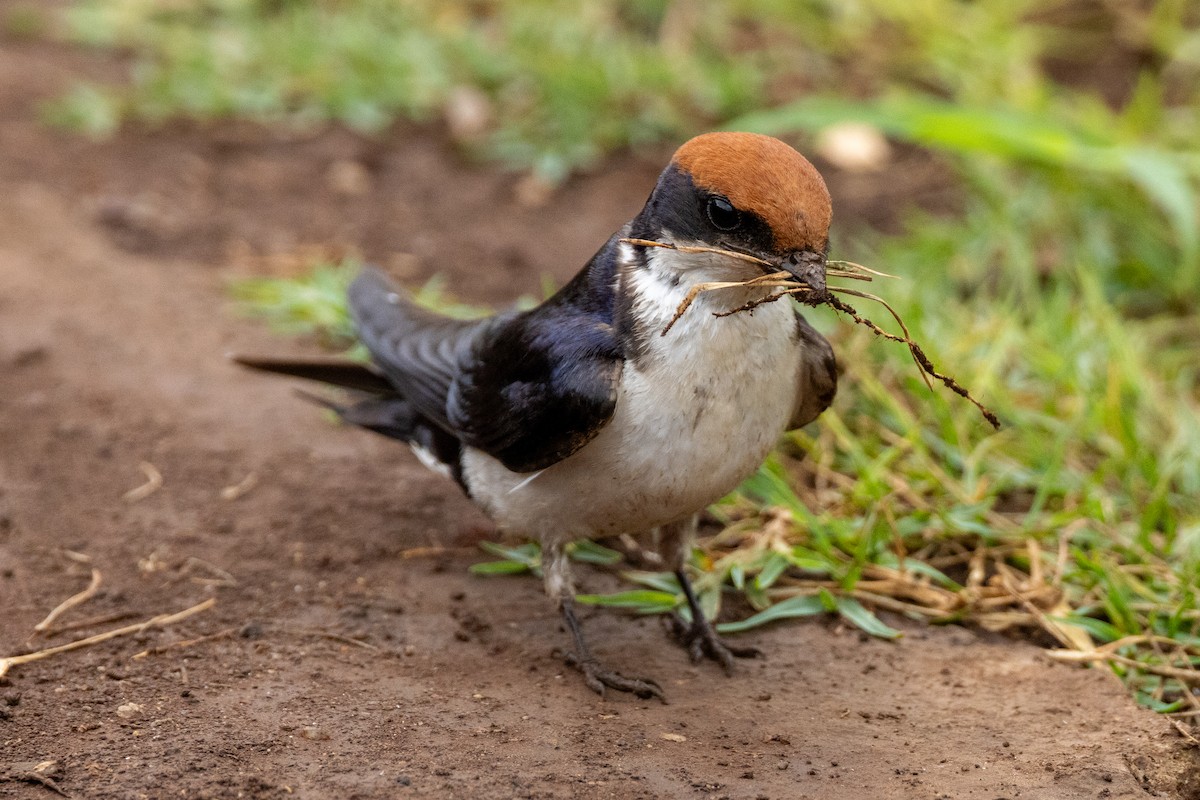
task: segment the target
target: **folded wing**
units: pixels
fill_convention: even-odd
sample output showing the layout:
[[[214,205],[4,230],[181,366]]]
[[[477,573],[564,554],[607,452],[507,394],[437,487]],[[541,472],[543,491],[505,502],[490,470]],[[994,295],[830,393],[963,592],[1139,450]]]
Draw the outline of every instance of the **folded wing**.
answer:
[[[799,428],[811,422],[832,404],[837,388],[837,367],[835,355],[827,339],[812,327],[797,308],[796,312],[797,336],[803,346],[801,367],[798,373],[796,400],[788,430]]]
[[[569,456],[593,438],[613,416],[623,358],[611,321],[611,310],[595,305],[595,293],[587,291],[592,272],[586,270],[553,298],[530,312],[504,314],[477,321],[453,320],[416,306],[375,270],[366,271],[350,286],[350,309],[360,337],[383,375],[423,416],[467,445],[490,454],[515,473],[537,471]]]

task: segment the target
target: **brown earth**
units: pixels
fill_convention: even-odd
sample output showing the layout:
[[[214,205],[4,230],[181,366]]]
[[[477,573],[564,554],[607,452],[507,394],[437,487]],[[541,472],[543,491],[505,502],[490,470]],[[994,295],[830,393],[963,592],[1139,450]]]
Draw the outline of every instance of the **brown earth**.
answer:
[[[651,185],[656,163],[627,159],[572,184],[541,209],[513,203],[515,178],[468,166],[432,132],[403,129],[373,142],[340,131],[288,136],[239,126],[126,131],[109,143],[93,143],[40,127],[35,105],[81,75],[116,75],[116,61],[63,48],[0,40],[0,651],[7,656],[216,598],[216,607],[181,623],[14,668],[0,684],[0,797],[53,797],[34,769],[71,797],[540,798],[1200,798],[1200,764],[1165,721],[1135,707],[1112,675],[1053,664],[1034,645],[966,630],[912,627],[898,644],[873,640],[826,621],[782,625],[741,637],[770,654],[728,679],[709,663],[693,667],[654,622],[596,612],[585,623],[605,660],[661,679],[672,705],[594,696],[551,652],[567,640],[535,580],[471,577],[472,544],[490,528],[452,486],[424,471],[402,446],[336,426],[292,396],[286,382],[241,373],[226,363],[226,351],[302,350],[234,314],[224,292],[230,273],[306,246],[352,247],[418,278],[448,272],[460,295],[497,302],[537,289],[540,274],[563,280],[639,205]],[[34,626],[55,604],[84,587],[93,566],[104,575],[99,593],[62,622],[107,616],[111,621],[46,639],[29,639]],[[843,220],[883,213],[862,202],[861,187],[835,181],[834,196]],[[163,487],[137,503],[121,497],[143,481],[142,461],[162,472]],[[222,499],[222,490],[254,475],[258,482],[238,499]],[[613,578],[596,571],[583,576],[589,588],[608,588]]]

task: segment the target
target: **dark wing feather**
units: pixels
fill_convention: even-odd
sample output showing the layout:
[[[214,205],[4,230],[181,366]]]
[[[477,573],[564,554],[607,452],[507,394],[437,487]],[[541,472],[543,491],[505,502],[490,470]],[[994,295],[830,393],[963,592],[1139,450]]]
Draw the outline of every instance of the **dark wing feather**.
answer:
[[[537,471],[569,456],[597,435],[613,414],[624,355],[613,325],[616,235],[577,276],[557,294],[530,312],[505,314],[478,321],[453,320],[418,307],[404,297],[376,270],[365,270],[350,287],[350,307],[360,338],[385,376],[421,414],[466,444],[494,456],[511,471]]]
[[[367,268],[356,278],[349,288],[349,305],[358,335],[374,361],[398,393],[413,404],[425,417],[449,432],[456,433],[447,416],[446,405],[451,386],[459,374],[464,363],[468,363],[478,342],[506,317],[494,317],[473,321],[455,320],[419,307],[398,290],[377,270]]]
[[[533,472],[562,460],[593,439],[609,421],[614,411],[623,360],[611,325],[589,316],[553,307],[546,312],[519,320],[491,341],[474,366],[457,381],[450,396],[449,417],[465,443],[491,454],[509,469],[518,472]]]
[[[626,353],[616,324],[617,246],[623,230],[610,239],[575,278],[539,307],[502,323],[480,344],[477,356],[454,384],[448,403],[449,418],[464,442],[497,458],[507,468],[516,472],[535,472],[568,457],[593,439],[612,418]]]
[[[795,405],[789,429],[803,427],[814,420],[831,405],[836,393],[838,380],[836,359],[829,341],[812,327],[797,307],[796,314],[796,336],[803,345],[802,362],[799,372]]]

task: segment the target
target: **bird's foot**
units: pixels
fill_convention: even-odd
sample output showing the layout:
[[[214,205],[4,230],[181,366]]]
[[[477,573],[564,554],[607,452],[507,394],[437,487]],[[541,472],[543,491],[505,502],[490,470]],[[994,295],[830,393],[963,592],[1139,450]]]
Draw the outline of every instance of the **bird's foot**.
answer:
[[[719,636],[711,623],[701,614],[694,614],[690,623],[677,614],[670,617],[672,634],[688,652],[691,659],[694,663],[705,657],[719,662],[727,674],[732,674],[735,658],[754,658],[763,656],[762,651],[754,647],[742,647],[729,645]]]
[[[629,678],[606,668],[592,657],[582,658],[571,652],[565,656],[565,662],[582,673],[586,685],[602,697],[606,695],[606,689],[611,688],[618,691],[629,692],[642,699],[656,698],[666,705],[668,702],[662,689],[656,681],[646,678]]]

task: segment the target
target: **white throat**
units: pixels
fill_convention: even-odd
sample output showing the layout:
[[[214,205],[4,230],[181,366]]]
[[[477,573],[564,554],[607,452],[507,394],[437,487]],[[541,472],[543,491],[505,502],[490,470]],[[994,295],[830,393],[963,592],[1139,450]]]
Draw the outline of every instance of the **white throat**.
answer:
[[[645,248],[645,265],[638,264],[631,246],[624,243],[620,252],[622,291],[629,292],[635,325],[650,339],[656,338],[671,321],[692,290],[700,284],[749,280],[763,273],[759,268],[741,259],[708,252],[693,253],[665,248]],[[726,313],[770,294],[773,289],[732,287],[699,292],[693,298],[687,310],[666,336],[674,339],[676,327],[683,326],[694,336],[699,331],[736,337],[742,328],[748,332],[760,326],[750,321],[757,315],[775,318],[792,316],[790,303],[785,301],[769,304],[778,308],[768,312],[766,307],[727,317],[715,317],[714,313]],[[684,246],[692,243],[677,242]],[[734,323],[723,327],[721,323]],[[667,233],[668,240],[675,240]]]

